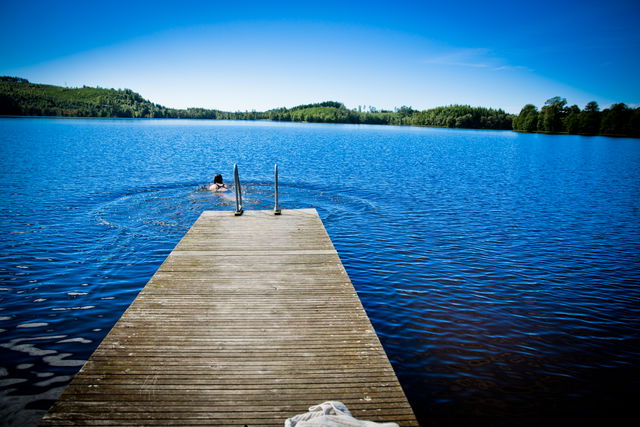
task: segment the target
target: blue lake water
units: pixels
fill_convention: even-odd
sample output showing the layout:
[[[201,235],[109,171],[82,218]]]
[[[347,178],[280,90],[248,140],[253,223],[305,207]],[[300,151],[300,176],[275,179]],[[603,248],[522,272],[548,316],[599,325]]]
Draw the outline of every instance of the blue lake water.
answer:
[[[234,162],[239,165],[247,209],[272,209],[272,164],[279,163],[282,208],[316,207],[356,288],[415,411],[423,426],[491,425],[496,426],[585,425],[595,420],[611,426],[626,415],[635,416],[640,374],[640,140],[593,137],[536,135],[508,132],[369,126],[217,121],[51,119],[0,119],[0,421],[6,425],[34,425],[41,417],[203,210],[233,210],[232,202],[203,189],[219,171],[230,181]]]

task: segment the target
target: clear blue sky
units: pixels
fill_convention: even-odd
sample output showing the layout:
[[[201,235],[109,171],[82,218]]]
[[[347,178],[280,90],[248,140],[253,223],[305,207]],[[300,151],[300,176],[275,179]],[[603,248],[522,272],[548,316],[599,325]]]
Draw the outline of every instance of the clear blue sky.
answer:
[[[541,106],[546,99],[557,95],[581,106],[594,99],[603,107],[619,101],[636,107],[640,102],[640,0],[468,1],[296,1],[152,1],[0,1],[0,75],[22,76],[34,82],[71,86],[95,86],[133,89],[152,101],[170,107],[202,107],[229,110],[260,110],[328,100],[341,101],[351,108],[364,104],[387,109],[407,105],[420,109],[457,103],[493,107],[517,113],[526,102]]]

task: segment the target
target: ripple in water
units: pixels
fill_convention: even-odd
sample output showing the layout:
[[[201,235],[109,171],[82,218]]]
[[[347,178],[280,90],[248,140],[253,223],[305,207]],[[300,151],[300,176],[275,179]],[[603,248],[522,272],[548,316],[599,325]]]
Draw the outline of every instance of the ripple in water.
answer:
[[[169,253],[203,210],[234,210],[233,194],[214,194],[204,188],[218,171],[229,181],[232,164],[239,163],[246,209],[272,209],[272,166],[280,165],[281,205],[285,208],[317,208],[423,426],[487,425],[507,426],[616,424],[631,413],[640,381],[637,362],[640,351],[639,257],[640,251],[640,147],[635,140],[411,128],[181,121],[2,119],[0,123],[0,185],[7,191],[0,203],[0,418],[8,425],[35,425]]]

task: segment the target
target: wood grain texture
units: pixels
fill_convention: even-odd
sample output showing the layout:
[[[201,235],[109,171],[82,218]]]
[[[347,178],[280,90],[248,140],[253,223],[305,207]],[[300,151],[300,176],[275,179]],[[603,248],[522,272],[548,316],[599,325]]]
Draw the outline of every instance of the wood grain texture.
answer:
[[[205,211],[167,258],[44,418],[40,425],[215,425],[282,426],[285,419],[308,410],[309,406],[328,400],[343,401],[357,418],[381,422],[395,421],[402,426],[418,426],[417,422],[383,349],[315,209],[282,210],[282,215],[274,216],[271,211],[247,211],[237,218],[232,212]]]

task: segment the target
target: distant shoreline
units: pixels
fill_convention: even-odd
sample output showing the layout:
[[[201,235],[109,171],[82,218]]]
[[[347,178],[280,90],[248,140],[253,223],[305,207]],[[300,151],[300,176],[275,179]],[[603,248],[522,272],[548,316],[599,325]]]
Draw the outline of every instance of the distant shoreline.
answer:
[[[137,118],[115,117],[91,117],[69,116],[36,116],[0,115],[0,119],[54,119],[85,120],[122,120],[130,121],[143,120],[147,121],[164,120],[189,121],[224,121],[247,122],[263,122],[272,123],[295,124],[335,125],[368,126],[384,126],[410,128],[420,128],[450,130],[475,131],[487,131],[516,132],[510,129],[489,129],[467,128],[450,128],[442,126],[411,125],[391,124],[346,123],[326,123],[306,121],[286,121],[263,119],[210,119],[188,118]]]
[[[540,110],[532,104],[526,104],[518,115],[509,114],[500,109],[462,105],[450,105],[419,111],[407,106],[396,108],[392,111],[360,106],[356,109],[349,109],[341,102],[331,101],[301,105],[290,108],[283,107],[261,112],[256,111],[234,112],[200,108],[174,109],[153,103],[129,89],[106,89],[98,87],[67,88],[58,86],[32,83],[20,77],[0,77],[0,117],[17,117],[143,119],[196,119],[346,124],[388,125],[462,129],[509,130],[531,133],[583,135],[587,136],[640,137],[640,108],[632,109],[623,104],[615,104],[601,112],[596,102],[590,102],[582,111],[576,104],[568,107],[566,99],[558,97],[550,98]]]
[[[567,132],[553,132],[537,131],[529,132],[511,129],[490,129],[468,128],[450,128],[443,126],[411,125],[393,124],[378,124],[356,123],[325,123],[306,121],[284,121],[264,119],[211,119],[189,118],[139,118],[117,117],[98,117],[66,116],[46,116],[4,115],[0,115],[0,119],[65,119],[76,120],[80,119],[85,120],[123,120],[130,121],[143,120],[147,121],[162,120],[197,121],[209,120],[214,121],[260,122],[281,123],[314,124],[339,125],[372,126],[389,126],[411,128],[424,128],[448,130],[496,131],[511,132],[525,134],[558,135],[570,136],[569,135],[588,137],[597,136],[615,138],[631,138],[638,139],[639,137],[624,135],[617,135],[613,134],[607,135],[577,134],[571,134]]]
[[[24,116],[71,117],[168,118],[252,120],[262,120],[294,122],[394,125],[421,126],[452,128],[491,129],[510,130],[512,126],[513,116],[499,109],[461,105],[453,105],[420,111],[407,106],[398,107],[393,111],[360,106],[356,109],[348,109],[341,102],[331,101],[301,105],[290,108],[283,107],[261,112],[256,111],[234,112],[200,108],[174,109],[150,102],[137,93],[129,89],[106,89],[98,87],[67,88],[58,86],[31,83],[24,79],[16,77],[0,77],[0,115]]]

